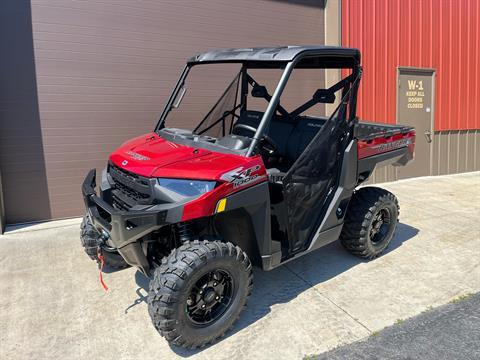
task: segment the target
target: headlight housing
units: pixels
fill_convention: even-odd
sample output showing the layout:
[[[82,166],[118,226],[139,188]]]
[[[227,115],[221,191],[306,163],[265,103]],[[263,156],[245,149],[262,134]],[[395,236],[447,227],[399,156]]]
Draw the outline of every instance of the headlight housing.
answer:
[[[187,179],[176,179],[162,178],[158,178],[158,183],[161,187],[178,194],[184,196],[188,197],[199,196],[214,189],[216,184],[216,181],[191,180]]]

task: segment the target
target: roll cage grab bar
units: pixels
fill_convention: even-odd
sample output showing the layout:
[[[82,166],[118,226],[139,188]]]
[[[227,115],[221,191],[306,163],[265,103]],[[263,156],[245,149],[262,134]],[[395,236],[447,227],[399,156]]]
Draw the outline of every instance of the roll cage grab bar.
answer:
[[[269,94],[265,87],[255,81],[247,72],[247,65],[244,63],[240,72],[233,81],[237,80],[241,75],[241,98],[240,104],[236,105],[232,110],[225,113],[218,120],[214,122],[201,132],[206,131],[225,119],[229,115],[235,115],[234,113],[238,108],[242,112],[246,110],[246,100],[248,92],[248,84],[253,87],[253,91],[257,91],[259,95],[269,102],[246,154],[247,157],[252,156],[269,122],[275,111],[289,118],[294,118],[315,105],[319,103],[334,103],[336,98],[335,93],[343,88],[341,100],[333,112],[327,120],[328,122],[340,112],[340,119],[346,115],[346,107],[349,103],[349,115],[346,121],[350,122],[356,118],[356,99],[358,87],[362,74],[362,67],[358,64],[352,67],[352,73],[327,89],[319,89],[313,94],[312,98],[289,113],[287,110],[280,105],[280,97],[296,64],[301,60],[296,58],[295,60],[287,62],[281,77],[272,96]],[[178,93],[185,84],[185,80],[190,70],[195,64],[187,64],[184,68],[161,114],[158,122],[155,128],[155,132],[163,128],[166,117],[170,111]],[[211,112],[217,105],[218,101],[202,120],[195,130],[200,127]],[[228,91],[231,84],[227,88]]]

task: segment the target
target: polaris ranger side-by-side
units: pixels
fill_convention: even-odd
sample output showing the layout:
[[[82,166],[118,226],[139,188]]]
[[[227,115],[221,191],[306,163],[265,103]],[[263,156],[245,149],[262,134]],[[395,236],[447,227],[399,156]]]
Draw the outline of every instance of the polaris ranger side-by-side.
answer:
[[[413,157],[415,131],[410,127],[361,122],[356,117],[357,92],[362,74],[359,51],[355,49],[323,46],[291,46],[287,47],[220,50],[203,53],[190,59],[180,77],[153,132],[126,142],[112,154],[97,187],[95,169],[89,172],[82,187],[87,213],[82,224],[81,235],[82,243],[91,258],[114,267],[134,266],[151,279],[148,300],[149,312],[155,327],[170,343],[187,347],[199,347],[211,342],[223,335],[237,320],[252,290],[252,265],[269,270],[339,239],[346,249],[357,256],[370,259],[377,257],[392,240],[398,220],[398,202],[392,193],[377,187],[356,188],[369,177],[377,165],[406,165]],[[170,121],[172,113],[180,114],[188,86],[187,76],[192,67],[233,62],[239,69],[219,99],[206,114],[198,114],[197,126],[192,130],[178,129]],[[281,103],[282,93],[292,73],[305,70],[342,69],[343,78],[333,86],[316,89],[308,100],[296,108],[287,110]],[[272,70],[282,71],[273,93],[255,79],[257,73]],[[316,106],[322,108],[327,104],[336,110],[329,116],[312,116],[310,110]],[[252,110],[252,99],[267,103],[265,111]]]

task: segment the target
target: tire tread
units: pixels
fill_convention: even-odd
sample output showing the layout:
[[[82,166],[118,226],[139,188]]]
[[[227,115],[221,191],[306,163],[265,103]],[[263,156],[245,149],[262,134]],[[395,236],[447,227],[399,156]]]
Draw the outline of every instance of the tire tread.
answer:
[[[356,191],[352,197],[345,216],[344,225],[340,237],[341,243],[348,251],[354,255],[362,258],[371,259],[378,257],[385,249],[390,241],[387,242],[385,246],[380,249],[375,249],[371,244],[368,234],[369,227],[373,216],[377,212],[378,208],[386,203],[394,204],[396,211],[396,218],[398,222],[399,206],[398,201],[395,195],[384,189],[375,187],[365,187]]]
[[[252,267],[247,255],[238,247],[228,242],[200,240],[195,240],[182,244],[179,248],[172,250],[169,256],[163,258],[160,267],[156,269],[154,276],[150,283],[148,302],[150,316],[155,327],[166,340],[175,345],[190,348],[197,348],[205,346],[224,336],[227,331],[231,328],[245,307],[253,286],[253,280]],[[175,317],[175,308],[180,294],[187,280],[197,268],[205,264],[214,257],[230,257],[242,264],[248,276],[247,296],[241,310],[230,326],[218,334],[214,335],[206,341],[200,341],[192,339],[185,339],[182,335]]]

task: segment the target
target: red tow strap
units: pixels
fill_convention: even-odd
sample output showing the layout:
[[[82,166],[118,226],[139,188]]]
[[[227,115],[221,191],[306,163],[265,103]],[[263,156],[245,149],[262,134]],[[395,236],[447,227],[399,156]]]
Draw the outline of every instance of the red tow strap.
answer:
[[[99,274],[100,282],[105,291],[108,291],[108,287],[105,283],[103,279],[103,269],[105,261],[105,260],[99,248],[97,251],[97,256],[100,262]]]

